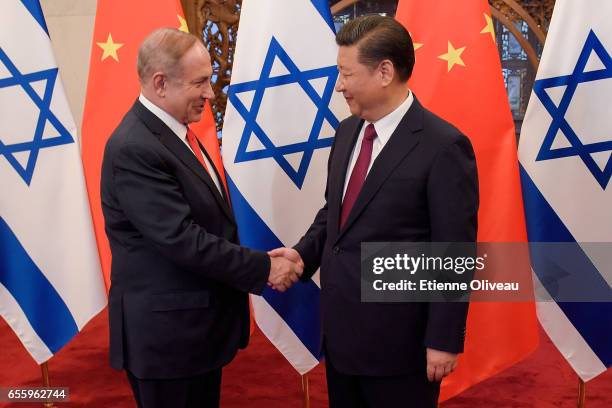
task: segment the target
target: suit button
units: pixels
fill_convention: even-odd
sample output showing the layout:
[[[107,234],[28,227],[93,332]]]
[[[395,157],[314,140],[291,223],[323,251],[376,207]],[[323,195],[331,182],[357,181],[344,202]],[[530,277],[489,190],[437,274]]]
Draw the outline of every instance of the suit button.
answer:
[[[340,253],[340,248],[337,246],[335,246],[332,250],[334,254],[336,254]]]

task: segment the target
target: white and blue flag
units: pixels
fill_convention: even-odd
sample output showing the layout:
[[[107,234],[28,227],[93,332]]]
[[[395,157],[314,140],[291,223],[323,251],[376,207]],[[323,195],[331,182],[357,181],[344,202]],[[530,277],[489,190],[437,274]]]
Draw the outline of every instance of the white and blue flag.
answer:
[[[38,364],[45,362],[72,338],[95,315],[105,307],[106,299],[87,197],[76,129],[59,76],[44,18],[38,0],[3,0],[0,17],[0,313]]]
[[[235,57],[223,130],[223,155],[233,207],[238,223],[242,245],[263,250],[294,245],[306,231],[324,202],[327,162],[336,127],[349,113],[343,97],[333,91],[338,73],[336,65],[337,50],[333,23],[327,0],[243,0]],[[268,287],[261,297],[252,296],[256,322],[263,332],[288,360],[299,373],[304,374],[318,364],[320,333],[319,302],[320,290],[317,272],[312,281],[295,285],[286,293],[277,293]]]
[[[608,0],[594,0],[587,2],[576,0],[557,0],[541,61],[522,129],[519,152],[529,242],[553,242],[576,243],[571,253],[542,256],[532,254],[532,266],[537,283],[542,285],[554,299],[558,281],[550,278],[556,268],[566,273],[579,274],[581,281],[596,293],[606,293],[609,300],[612,281],[612,267],[609,247],[612,242],[612,67],[612,25],[609,20],[612,15],[612,2]],[[538,303],[538,316],[545,331],[584,382],[612,367],[612,302],[570,302],[558,301]]]

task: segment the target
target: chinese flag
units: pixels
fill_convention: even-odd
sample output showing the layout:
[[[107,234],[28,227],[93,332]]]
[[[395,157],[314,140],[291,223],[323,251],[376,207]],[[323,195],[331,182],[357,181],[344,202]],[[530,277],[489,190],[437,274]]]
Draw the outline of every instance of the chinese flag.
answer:
[[[110,284],[110,249],[104,229],[104,222],[101,208],[99,188],[104,147],[108,138],[137,98],[140,91],[136,67],[138,47],[145,37],[155,29],[163,27],[173,27],[188,31],[179,0],[160,0],[153,2],[146,0],[106,0],[98,2],[91,55],[87,94],[84,112],[82,135],[82,150],[85,173],[99,251],[107,289]],[[198,136],[205,147],[225,183],[224,171],[222,165],[215,125],[210,107],[208,104],[201,122],[190,126]]]
[[[504,86],[489,6],[486,0],[459,1],[451,0],[424,1],[420,0],[400,0],[395,18],[406,27],[413,37],[416,59],[415,69],[409,84],[415,95],[426,107],[456,126],[471,139],[475,151],[479,176],[480,200],[478,241],[483,242],[526,242],[526,232],[520,187],[515,130]],[[441,400],[447,399],[514,364],[532,352],[538,345],[538,329],[534,305],[530,303],[483,303],[471,303],[468,318],[465,351],[460,357],[457,370],[443,381]],[[518,273],[531,274],[530,267],[526,264]]]

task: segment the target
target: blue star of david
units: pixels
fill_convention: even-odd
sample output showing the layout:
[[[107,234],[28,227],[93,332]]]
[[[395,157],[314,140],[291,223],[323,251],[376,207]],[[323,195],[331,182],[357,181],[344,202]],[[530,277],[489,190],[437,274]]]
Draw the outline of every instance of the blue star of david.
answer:
[[[568,109],[578,85],[582,83],[608,79],[612,78],[612,58],[594,32],[591,30],[576,63],[574,70],[570,75],[548,78],[535,81],[534,86],[534,91],[551,116],[552,122],[547,132],[542,145],[535,161],[551,160],[566,157],[579,156],[604,191],[612,175],[612,154],[603,170],[596,163],[591,154],[601,152],[612,152],[612,139],[607,141],[585,144],[581,140],[565,118]],[[592,71],[585,72],[585,68],[592,51],[596,54],[603,64],[604,68]],[[565,91],[557,107],[545,89],[566,85]],[[559,131],[561,131],[569,141],[571,146],[552,149],[552,146]]]
[[[228,93],[229,100],[244,119],[245,125],[235,159],[235,163],[245,162],[267,158],[273,158],[292,181],[301,189],[311,160],[315,150],[331,146],[333,142],[333,137],[319,138],[323,123],[326,119],[332,127],[336,128],[340,123],[329,107],[338,73],[336,65],[311,70],[301,71],[292,60],[276,39],[272,37],[265,59],[259,79],[230,86]],[[297,83],[318,109],[306,141],[276,147],[257,122],[257,117],[263,98],[266,89],[293,83]],[[273,77],[270,76],[273,64],[277,57],[284,64],[289,73]],[[247,109],[237,96],[239,93],[255,91],[254,97],[250,109]],[[309,81],[318,78],[328,78],[322,96],[318,94]],[[285,156],[290,154],[304,152],[297,170],[292,167]],[[247,151],[250,139],[253,135],[259,139],[264,148],[254,151]],[[296,133],[305,131],[296,126]]]
[[[31,141],[11,144],[4,144],[0,132],[0,157],[4,156],[28,186],[31,182],[39,153],[41,149],[75,142],[68,131],[51,111],[50,106],[54,87],[58,72],[57,68],[50,69],[24,74],[19,71],[1,47],[0,50],[0,62],[4,64],[11,76],[0,79],[0,89],[17,86],[22,88],[39,110],[39,113],[34,135]],[[56,136],[43,139],[43,134],[47,120],[59,134]],[[38,81],[46,81],[43,98],[41,98],[30,84]],[[25,168],[15,157],[15,153],[30,152]]]

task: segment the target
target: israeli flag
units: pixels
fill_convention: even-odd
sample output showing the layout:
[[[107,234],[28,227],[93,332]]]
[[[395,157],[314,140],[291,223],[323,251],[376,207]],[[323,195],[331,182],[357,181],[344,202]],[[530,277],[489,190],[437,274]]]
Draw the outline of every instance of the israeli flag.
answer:
[[[38,364],[45,362],[72,338],[95,315],[105,307],[106,299],[87,197],[76,129],[59,76],[44,18],[38,0],[3,0],[0,16],[0,143],[0,313]]]
[[[238,223],[242,245],[264,250],[294,245],[306,231],[324,202],[327,162],[336,127],[349,113],[345,101],[334,90],[338,73],[336,65],[337,49],[331,15],[327,0],[243,0],[237,44],[223,132],[223,155],[233,207]],[[268,288],[261,297],[252,296],[256,322],[263,332],[288,360],[300,374],[306,373],[319,363],[320,326],[319,309],[320,284],[317,273],[310,283],[298,283],[282,295]]]
[[[521,132],[519,154],[529,240],[533,242],[576,242],[576,250],[564,259],[571,259],[571,266],[564,262],[561,255],[550,263],[532,253],[532,266],[537,284],[541,285],[554,297],[556,283],[550,279],[553,264],[564,266],[567,272],[580,275],[580,281],[592,288],[594,293],[610,293],[612,280],[612,263],[609,249],[612,241],[612,125],[612,26],[609,21],[612,11],[612,2],[605,0],[582,1],[578,0],[557,0],[541,61]],[[586,381],[607,370],[612,364],[612,303],[587,303],[547,302],[538,304],[538,316],[546,332],[580,377]],[[605,243],[603,247],[589,243]]]

